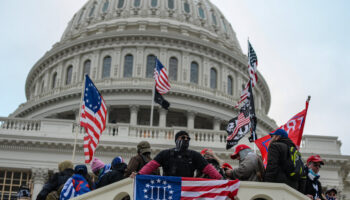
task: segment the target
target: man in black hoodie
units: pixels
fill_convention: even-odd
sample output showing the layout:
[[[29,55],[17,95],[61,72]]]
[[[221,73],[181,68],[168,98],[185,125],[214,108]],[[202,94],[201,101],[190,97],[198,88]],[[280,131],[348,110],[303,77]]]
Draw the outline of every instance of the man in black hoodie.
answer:
[[[122,180],[124,177],[125,170],[127,166],[122,157],[120,156],[118,156],[114,158],[111,163],[111,170],[109,171],[101,177],[100,181],[96,184],[96,189],[100,188],[118,181]]]
[[[290,178],[287,172],[287,159],[290,159],[289,154],[290,147],[294,146],[296,148],[294,143],[288,138],[288,134],[285,130],[281,129],[277,129],[274,133],[270,133],[271,139],[270,144],[268,150],[268,160],[266,168],[265,176],[264,181],[267,182],[284,183],[297,190],[299,189],[298,183],[299,184],[298,180],[294,180]]]

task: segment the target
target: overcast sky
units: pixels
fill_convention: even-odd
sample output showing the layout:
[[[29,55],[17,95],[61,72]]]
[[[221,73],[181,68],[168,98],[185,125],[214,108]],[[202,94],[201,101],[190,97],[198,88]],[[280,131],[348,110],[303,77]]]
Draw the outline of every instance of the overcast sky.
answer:
[[[350,111],[350,82],[348,78],[350,70],[350,30],[349,26],[350,16],[350,0],[310,0],[306,1],[302,0],[211,0],[222,12],[231,24],[236,33],[244,53],[247,54],[247,38],[249,37],[258,57],[259,63],[258,69],[268,83],[271,92],[272,100],[271,108],[268,115],[276,121],[278,125],[284,124],[295,114],[301,111],[305,106],[305,101],[308,95],[312,95],[305,127],[304,134],[338,136],[342,143],[342,153],[350,156],[350,123],[348,115]],[[29,1],[17,0],[0,1],[0,21],[1,25],[0,38],[0,88],[3,94],[0,100],[0,116],[6,117],[16,109],[18,105],[26,101],[24,87],[27,75],[32,66],[59,40],[68,22],[77,10],[82,7],[86,0],[33,0]]]

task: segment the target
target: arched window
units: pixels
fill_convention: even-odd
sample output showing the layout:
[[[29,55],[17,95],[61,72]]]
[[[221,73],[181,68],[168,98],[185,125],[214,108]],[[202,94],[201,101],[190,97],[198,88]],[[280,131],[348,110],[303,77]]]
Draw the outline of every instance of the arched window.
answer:
[[[71,65],[67,68],[66,73],[66,80],[65,84],[67,85],[71,84],[72,80],[72,74],[73,66]]]
[[[200,18],[204,19],[205,17],[204,11],[202,7],[200,6],[199,5],[198,10]]]
[[[151,7],[154,7],[152,8],[157,7],[158,3],[158,0],[151,0]]]
[[[140,7],[141,3],[141,0],[134,0],[134,7],[136,8]]]
[[[168,0],[168,8],[170,9],[174,9],[174,0]]]
[[[129,54],[130,55],[126,55],[125,57],[124,66],[124,77],[132,77],[133,71],[133,56]]]
[[[188,1],[184,2],[184,10],[186,13],[190,13],[190,6],[188,2],[186,2]]]
[[[102,77],[103,78],[110,77],[111,65],[111,58],[110,56],[106,56],[105,58],[104,56],[103,62]]]
[[[43,79],[42,81],[41,86],[41,93],[45,92],[44,91],[45,84]]]
[[[213,11],[212,13],[212,18],[214,25],[217,25],[217,22],[216,17]]]
[[[123,7],[124,5],[124,0],[119,0],[118,3],[117,8],[119,9]]]
[[[105,1],[102,8],[102,12],[105,13],[107,12],[109,5],[109,0],[105,0]]]
[[[52,76],[51,88],[54,89],[56,86],[57,73],[55,72]]]
[[[169,76],[170,80],[175,80],[176,82],[177,78],[178,64],[178,62],[177,58],[173,57],[171,57],[169,61]]]
[[[227,31],[227,29],[226,24],[224,18],[222,18],[222,23],[225,30],[226,33]]]
[[[194,62],[191,63],[190,78],[190,82],[193,83],[197,83],[198,85],[198,63]]]
[[[154,74],[154,70],[156,63],[156,57],[153,55],[148,55],[147,58],[146,73],[146,78],[152,78]]]
[[[85,75],[85,74],[90,75],[91,63],[91,61],[90,60],[86,60],[84,63],[83,71],[82,78],[83,80]]]
[[[228,76],[227,83],[227,92],[229,95],[233,95],[233,80],[231,76]]]
[[[210,71],[210,88],[215,89],[217,88],[217,72],[215,68],[211,68]]]
[[[80,14],[78,21],[79,24],[84,14],[85,9],[83,9]]]
[[[95,2],[90,10],[89,17],[92,17],[93,16],[96,4],[95,5]]]

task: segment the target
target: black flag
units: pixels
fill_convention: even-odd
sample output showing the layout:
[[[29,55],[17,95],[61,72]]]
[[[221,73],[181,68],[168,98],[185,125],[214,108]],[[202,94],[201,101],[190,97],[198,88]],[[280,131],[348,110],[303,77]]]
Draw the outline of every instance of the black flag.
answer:
[[[258,140],[256,132],[257,120],[256,116],[255,111],[254,99],[252,89],[252,81],[250,81],[250,86],[248,90],[250,95],[248,98],[249,104],[249,110],[251,121],[251,136],[249,137],[249,141],[252,142],[254,142],[257,138]]]
[[[168,110],[168,109],[170,105],[170,103],[166,100],[165,100],[161,94],[156,90],[158,89],[155,89],[155,92],[154,101],[159,104],[165,109]]]

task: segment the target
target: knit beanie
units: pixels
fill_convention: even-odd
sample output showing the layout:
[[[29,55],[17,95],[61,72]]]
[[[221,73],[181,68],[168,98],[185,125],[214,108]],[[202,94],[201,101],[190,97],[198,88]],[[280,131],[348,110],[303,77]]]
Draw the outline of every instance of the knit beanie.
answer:
[[[67,160],[66,161],[60,162],[58,165],[59,172],[61,172],[65,170],[66,169],[73,169],[73,163],[71,161]]]
[[[94,158],[91,163],[91,168],[94,173],[96,172],[105,166],[105,164],[99,159],[95,157]]]
[[[75,173],[83,175],[86,175],[87,173],[87,169],[86,165],[76,165],[76,167],[74,169]]]
[[[124,162],[124,159],[120,156],[116,156],[118,157],[115,157],[112,161],[111,165],[114,166],[116,165]]]
[[[175,138],[175,142],[178,138],[179,137],[185,135],[189,136],[190,135],[186,132],[184,131],[180,131],[176,133]]]

